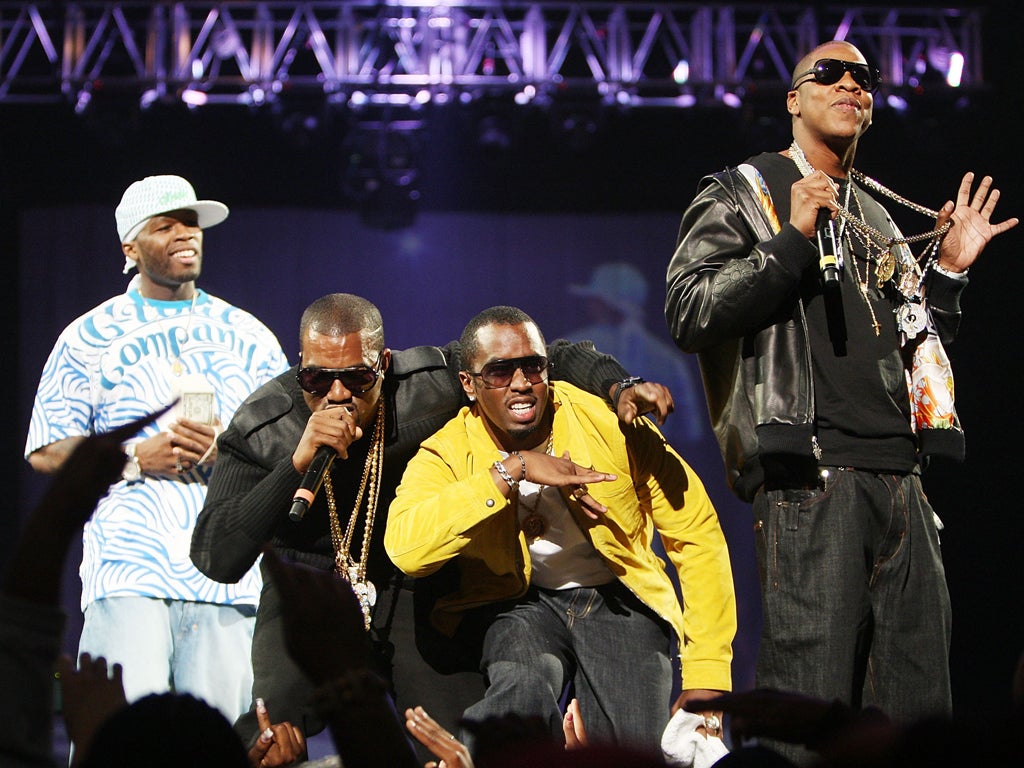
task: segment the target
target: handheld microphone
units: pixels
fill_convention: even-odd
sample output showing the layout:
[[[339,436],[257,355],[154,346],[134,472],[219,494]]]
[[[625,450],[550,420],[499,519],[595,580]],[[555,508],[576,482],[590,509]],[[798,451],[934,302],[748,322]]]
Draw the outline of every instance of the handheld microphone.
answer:
[[[817,237],[819,252],[819,266],[822,273],[824,284],[826,288],[838,287],[839,280],[838,267],[838,247],[834,224],[830,210],[826,207],[820,207],[817,213]]]
[[[313,459],[308,467],[301,483],[295,493],[289,515],[290,520],[294,522],[300,522],[312,504],[322,484],[325,475],[329,470],[337,455],[336,451],[330,446],[322,445],[317,450]]]

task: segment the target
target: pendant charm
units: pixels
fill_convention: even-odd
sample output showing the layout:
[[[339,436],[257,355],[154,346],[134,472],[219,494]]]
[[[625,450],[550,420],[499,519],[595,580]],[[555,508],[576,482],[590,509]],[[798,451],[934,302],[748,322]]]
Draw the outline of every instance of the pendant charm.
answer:
[[[539,538],[547,531],[547,521],[540,513],[533,512],[523,519],[521,526],[524,533],[528,538]]]
[[[918,295],[920,286],[920,281],[911,269],[903,271],[899,285],[899,292],[909,300]]]
[[[916,302],[906,302],[896,310],[897,324],[900,331],[905,335],[908,340],[914,338],[925,329],[926,323],[926,314],[923,306]]]
[[[180,377],[183,373],[183,366],[181,362],[180,358],[176,358],[171,365],[172,374],[177,377]]]
[[[893,277],[895,271],[896,259],[891,250],[886,250],[877,258],[875,273],[878,288],[881,289],[887,281]]]
[[[377,595],[375,587],[372,582],[364,578],[359,577],[357,567],[353,565],[348,568],[346,579],[358,600],[364,617],[364,625],[366,630],[369,630],[371,625],[371,610],[376,603]]]

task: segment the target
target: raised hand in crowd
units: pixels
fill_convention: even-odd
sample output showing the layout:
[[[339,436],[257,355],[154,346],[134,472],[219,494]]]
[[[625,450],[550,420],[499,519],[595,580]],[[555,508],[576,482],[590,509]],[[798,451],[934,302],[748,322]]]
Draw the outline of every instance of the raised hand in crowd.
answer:
[[[305,739],[301,729],[287,722],[274,724],[271,720],[268,710],[262,699],[257,698],[255,707],[258,724],[260,728],[260,735],[248,752],[248,759],[253,768],[273,768],[295,764],[306,755]]]
[[[29,517],[16,547],[1,588],[6,595],[46,605],[58,606],[60,585],[64,562],[70,544],[80,533],[82,527],[92,514],[99,499],[106,494],[111,484],[119,480],[127,458],[121,448],[121,444],[164,413],[170,406],[105,433],[93,435],[78,440],[71,454],[54,476],[48,489]]]
[[[427,762],[423,768],[474,768],[474,764],[467,747],[454,736],[439,725],[421,706],[405,710],[406,727],[413,736],[439,758],[440,762]]]
[[[264,564],[282,594],[286,648],[296,663],[317,686],[314,701],[317,709],[328,724],[336,748],[345,768],[375,768],[384,765],[394,768],[420,768],[384,682],[369,669],[369,643],[359,602],[349,585],[333,573],[284,562],[272,549],[264,552]]]
[[[570,750],[586,747],[588,742],[584,723],[577,698],[572,698],[568,705],[562,722],[565,739],[565,749]]]
[[[82,756],[88,753],[96,732],[109,717],[127,705],[122,679],[122,665],[115,663],[109,669],[106,659],[102,657],[94,659],[87,653],[81,653],[77,668],[69,656],[63,655],[59,658],[57,666],[62,693],[63,713],[69,738],[74,746],[73,765],[80,764]]]

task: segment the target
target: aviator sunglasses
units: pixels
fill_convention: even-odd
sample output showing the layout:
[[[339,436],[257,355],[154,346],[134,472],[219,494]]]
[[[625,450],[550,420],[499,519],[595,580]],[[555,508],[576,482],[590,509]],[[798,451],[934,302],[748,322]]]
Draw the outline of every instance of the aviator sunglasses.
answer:
[[[302,389],[308,393],[317,397],[323,397],[329,392],[335,380],[340,380],[346,389],[354,395],[362,395],[374,387],[380,375],[377,367],[371,367],[364,365],[359,365],[338,369],[307,367],[299,368],[296,373],[296,379]]]
[[[869,92],[875,92],[881,83],[881,74],[878,68],[864,63],[847,61],[835,59],[820,59],[815,62],[812,69],[798,75],[795,79],[791,89],[795,89],[806,82],[810,82],[812,78],[816,83],[824,85],[833,85],[843,78],[845,72],[849,72],[857,85]],[[800,80],[809,75],[813,77],[806,80]]]
[[[547,357],[536,355],[495,361],[486,364],[477,372],[467,371],[472,377],[480,377],[486,388],[501,388],[508,387],[511,383],[516,371],[521,370],[527,381],[532,384],[538,384],[545,380],[544,373],[549,366]]]

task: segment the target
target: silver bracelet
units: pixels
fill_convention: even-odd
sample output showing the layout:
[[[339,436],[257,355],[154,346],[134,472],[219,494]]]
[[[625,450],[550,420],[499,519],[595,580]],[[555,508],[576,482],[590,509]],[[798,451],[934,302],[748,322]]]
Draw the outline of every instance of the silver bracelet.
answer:
[[[520,453],[519,451],[512,451],[511,455],[516,456],[519,460],[522,466],[522,477],[519,482],[525,481],[527,477],[527,467],[525,459]]]
[[[493,465],[494,469],[498,472],[499,476],[506,482],[511,490],[517,490],[519,482],[515,480],[504,466],[501,461],[495,461]]]
[[[957,273],[940,266],[937,260],[932,264],[932,269],[938,273],[955,280],[965,280],[967,277],[968,269],[966,269],[961,272]]]

